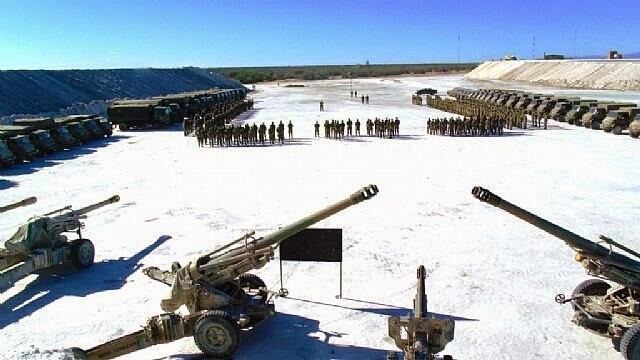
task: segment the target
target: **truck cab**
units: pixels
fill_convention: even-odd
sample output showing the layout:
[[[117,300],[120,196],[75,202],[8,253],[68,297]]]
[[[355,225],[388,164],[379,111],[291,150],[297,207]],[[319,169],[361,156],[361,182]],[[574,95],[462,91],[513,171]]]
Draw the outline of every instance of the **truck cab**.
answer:
[[[92,139],[97,139],[101,138],[105,136],[105,134],[95,118],[90,118],[92,119],[87,119],[81,120],[82,125],[83,125],[89,134]]]
[[[538,106],[542,103],[543,99],[537,98],[539,99],[534,99],[536,98],[532,99],[528,106],[526,108],[526,112],[530,114],[532,114]]]
[[[48,130],[36,130],[29,133],[29,137],[33,145],[43,154],[50,154],[58,150],[56,143]]]
[[[108,119],[103,117],[100,117],[96,119],[96,120],[98,124],[102,130],[103,134],[107,137],[111,136],[113,132],[113,127],[111,123]]]
[[[66,124],[66,127],[70,134],[75,138],[81,143],[85,143],[91,140],[91,136],[85,128],[82,123],[78,122],[71,122]]]
[[[11,165],[15,163],[16,159],[15,155],[13,153],[10,149],[5,141],[6,140],[0,139],[0,167],[6,167]]]
[[[636,107],[628,107],[626,108],[621,108],[618,110],[613,110],[608,113],[602,122],[602,129],[606,132],[610,132],[616,135],[620,135],[622,131],[628,129],[630,124],[633,120],[636,115],[640,114],[640,109]]]
[[[629,128],[629,134],[632,138],[636,138],[640,137],[640,114],[637,114],[634,118],[634,120],[630,123]]]
[[[78,142],[70,133],[65,126],[55,126],[50,131],[51,135],[54,140],[60,148],[70,148],[78,144]]]
[[[623,107],[634,107],[637,105],[630,103],[601,103],[594,109],[590,109],[590,112],[583,116],[582,120],[584,127],[590,128],[596,130],[601,129],[602,122],[606,116],[610,111],[617,110]]]
[[[31,161],[36,158],[39,154],[38,150],[36,149],[30,141],[27,135],[12,135],[8,133],[0,131],[0,138],[3,138],[11,151],[14,154],[18,161]]]

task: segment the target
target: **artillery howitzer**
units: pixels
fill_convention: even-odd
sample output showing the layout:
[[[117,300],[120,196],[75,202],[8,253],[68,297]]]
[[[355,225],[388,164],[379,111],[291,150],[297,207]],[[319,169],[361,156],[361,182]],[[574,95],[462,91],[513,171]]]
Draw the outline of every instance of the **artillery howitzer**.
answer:
[[[27,206],[33,204],[37,202],[37,198],[35,197],[30,197],[23,200],[7,205],[4,206],[0,206],[0,213],[2,213],[10,211],[17,208]]]
[[[576,252],[575,259],[582,264],[588,274],[598,278],[584,281],[575,288],[570,298],[566,298],[564,294],[558,294],[555,301],[561,304],[571,303],[575,312],[573,321],[578,325],[597,334],[611,338],[615,345],[619,345],[620,352],[626,360],[640,360],[640,262],[624,254],[614,251],[613,247],[639,260],[640,254],[609,238],[601,235],[600,239],[606,246],[588,240],[504,200],[490,191],[480,187],[473,187],[472,194],[477,198],[501,209],[517,217],[562,240]],[[602,278],[620,285],[614,288]]]
[[[192,335],[196,344],[203,353],[214,358],[229,358],[237,348],[241,329],[249,329],[269,318],[276,312],[272,299],[275,293],[269,290],[261,279],[248,271],[261,268],[273,258],[275,250],[281,242],[320,221],[349,207],[371,198],[379,192],[375,185],[368,185],[345,199],[260,238],[254,238],[255,231],[251,231],[238,239],[198,258],[184,266],[174,261],[169,272],[153,267],[147,268],[142,271],[150,277],[171,287],[170,296],[161,302],[161,307],[166,313],[150,318],[143,329],[86,350],[75,348],[71,349],[77,359],[110,359],[155,345],[171,342]],[[173,312],[185,304],[190,314],[183,316]]]
[[[388,318],[388,329],[389,335],[394,341],[397,347],[403,351],[404,355],[404,360],[454,360],[450,355],[438,356],[436,354],[444,350],[446,344],[453,340],[455,324],[453,320],[429,318],[427,310],[427,297],[425,291],[425,268],[421,265],[417,270],[417,282],[416,295],[414,299],[413,312],[410,316],[401,317],[393,316]],[[398,355],[394,352],[390,352],[387,356],[387,360],[396,360]]]
[[[17,231],[4,244],[4,248],[0,248],[0,290],[10,287],[19,280],[36,271],[58,265],[71,264],[80,270],[89,267],[93,264],[95,252],[94,247],[91,241],[82,237],[81,229],[84,225],[81,220],[86,218],[86,214],[100,207],[119,201],[119,196],[115,195],[108,199],[73,211],[70,205],[40,216],[35,216],[19,227]],[[75,232],[78,236],[77,240],[69,241],[64,233]]]

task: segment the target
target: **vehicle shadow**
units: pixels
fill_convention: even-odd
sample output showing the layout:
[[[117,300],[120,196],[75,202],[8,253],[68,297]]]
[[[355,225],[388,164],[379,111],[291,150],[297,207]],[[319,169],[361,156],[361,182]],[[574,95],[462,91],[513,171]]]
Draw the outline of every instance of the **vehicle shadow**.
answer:
[[[21,291],[0,304],[0,312],[2,316],[0,320],[0,329],[25,317],[30,315],[39,309],[61,298],[68,296],[84,297],[88,295],[104,291],[121,289],[127,282],[127,278],[144,265],[140,262],[143,258],[172,237],[164,234],[155,241],[129,258],[112,259],[96,263],[91,267],[83,271],[71,272],[69,267],[58,267],[46,272],[41,272],[38,277]],[[42,292],[46,295],[38,297]]]
[[[332,332],[320,330],[319,321],[297,315],[282,313],[276,313],[273,318],[269,319],[254,329],[243,332],[238,349],[233,357],[257,360],[284,359],[339,359],[350,360],[377,359],[384,360],[389,350],[377,349],[358,346],[334,344],[330,343],[331,338],[340,338],[348,333]],[[202,354],[176,354],[162,359],[199,360],[212,359]]]
[[[0,190],[2,190],[17,186],[18,186],[18,182],[12,181],[13,180],[0,179]]]
[[[73,159],[96,152],[97,149],[105,147],[111,144],[128,138],[129,136],[118,135],[105,138],[97,139],[85,144],[69,149],[56,152],[45,157],[41,157],[27,163],[16,164],[10,168],[0,170],[0,173],[5,176],[14,176],[30,174],[35,172],[41,169],[50,167],[58,164],[63,161]]]

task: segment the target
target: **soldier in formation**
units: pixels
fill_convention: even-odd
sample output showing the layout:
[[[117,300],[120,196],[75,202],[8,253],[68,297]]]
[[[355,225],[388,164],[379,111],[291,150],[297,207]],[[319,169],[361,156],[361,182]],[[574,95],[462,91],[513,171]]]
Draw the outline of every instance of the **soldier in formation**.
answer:
[[[243,125],[233,124],[221,127],[213,126],[198,127],[196,130],[196,135],[198,146],[202,147],[208,145],[212,147],[215,146],[221,147],[226,146],[247,146],[264,145],[266,140],[266,135],[268,134],[270,143],[275,144],[277,142],[283,144],[285,140],[285,125],[281,120],[277,126],[272,122],[269,128],[263,123],[259,126],[254,123],[250,126],[248,123]],[[292,131],[293,125],[290,120],[289,125],[290,137],[292,139]]]
[[[395,119],[391,118],[383,118],[367,119],[365,123],[367,136],[372,137],[370,136],[393,138],[399,135],[400,120],[396,117]],[[346,122],[337,120],[326,120],[324,124],[324,134],[325,138],[342,139],[345,135],[345,126],[346,128],[346,136],[353,136],[353,127],[355,124],[355,136],[361,136],[360,128],[362,123],[357,118],[354,123],[349,117]]]
[[[319,128],[320,130],[320,125],[318,121],[316,121],[316,123],[314,125],[314,137],[320,137]]]
[[[458,136],[499,136],[503,134],[504,125],[504,121],[496,117],[459,117],[427,119],[427,131],[429,135]]]
[[[458,100],[444,99],[438,96],[427,96],[427,105],[434,108],[448,112],[457,114],[463,117],[463,123],[469,122],[472,129],[466,133],[473,132],[473,127],[474,121],[479,122],[475,132],[479,133],[481,129],[484,129],[484,121],[488,122],[490,128],[494,129],[493,133],[489,132],[490,135],[497,135],[497,131],[501,132],[505,128],[511,130],[515,126],[526,130],[527,124],[527,116],[524,110],[515,109],[470,99]],[[430,122],[438,120],[439,127],[446,120],[448,126],[451,119],[435,119]]]

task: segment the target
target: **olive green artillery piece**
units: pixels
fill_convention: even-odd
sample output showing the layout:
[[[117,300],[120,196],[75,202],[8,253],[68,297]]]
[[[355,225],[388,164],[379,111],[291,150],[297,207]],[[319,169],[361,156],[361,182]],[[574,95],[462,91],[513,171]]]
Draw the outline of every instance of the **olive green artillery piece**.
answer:
[[[253,230],[239,238],[182,266],[175,261],[168,272],[154,267],[147,268],[142,271],[150,277],[172,287],[169,296],[161,301],[161,307],[166,313],[150,318],[142,330],[134,332],[87,350],[76,348],[70,349],[77,359],[111,359],[155,345],[171,342],[191,335],[199,349],[207,356],[228,359],[237,349],[241,329],[248,330],[274,315],[275,307],[272,298],[277,294],[267,289],[263,280],[248,271],[261,268],[273,259],[276,248],[285,240],[318,222],[347,208],[374,197],[378,192],[377,186],[369,185],[338,202],[262,237],[256,238]],[[184,316],[173,312],[185,304],[189,314]]]
[[[115,195],[105,200],[74,211],[70,205],[39,216],[33,217],[20,227],[4,244],[4,248],[0,248],[0,291],[9,287],[19,280],[36,271],[58,265],[70,264],[79,269],[89,268],[93,263],[95,254],[94,246],[91,241],[82,237],[81,229],[85,226],[81,220],[86,218],[86,214],[101,207],[119,201],[119,196]],[[75,232],[79,238],[69,242],[65,233]]]
[[[403,351],[405,360],[454,360],[450,355],[438,356],[437,354],[445,349],[446,344],[453,340],[455,325],[454,321],[449,319],[437,319],[428,317],[427,306],[427,296],[425,292],[425,281],[426,275],[424,266],[422,264],[417,270],[417,280],[416,295],[414,299],[413,311],[411,316],[400,317],[396,316],[389,317],[388,322],[388,331],[389,335],[394,341],[397,347]],[[398,355],[394,352],[390,352],[387,356],[387,360],[396,360]]]
[[[625,360],[640,360],[640,261],[640,254],[605,236],[600,236],[601,243],[606,246],[588,240],[504,200],[490,191],[480,187],[473,187],[472,194],[478,199],[501,209],[562,240],[576,252],[575,258],[585,269],[588,274],[597,277],[580,283],[574,290],[570,298],[562,294],[556,295],[556,302],[562,304],[571,303],[575,313],[573,320],[576,324],[599,335],[609,337],[619,348]],[[605,280],[618,284],[613,288],[610,283]],[[615,252],[612,248],[616,248],[622,252]],[[622,253],[629,254],[632,258]]]
[[[8,205],[0,206],[0,213],[2,213],[10,211],[17,208],[27,206],[33,204],[37,202],[37,198],[35,197],[30,197],[25,199]]]

